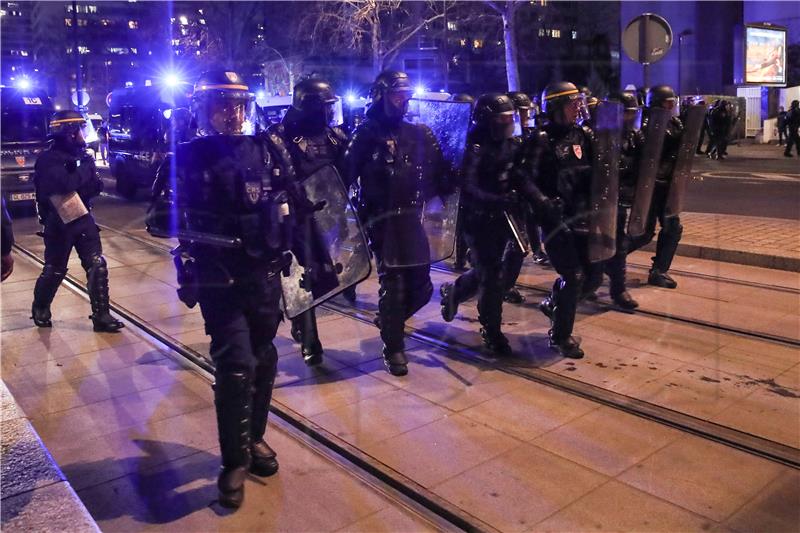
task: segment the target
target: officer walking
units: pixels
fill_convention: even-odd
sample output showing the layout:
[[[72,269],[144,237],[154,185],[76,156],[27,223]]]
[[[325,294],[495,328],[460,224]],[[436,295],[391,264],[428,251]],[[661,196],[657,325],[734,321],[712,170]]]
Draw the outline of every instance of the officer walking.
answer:
[[[307,79],[296,84],[293,90],[293,103],[280,123],[269,127],[269,133],[279,136],[290,153],[298,182],[302,182],[323,166],[333,165],[344,175],[343,160],[348,141],[347,135],[340,128],[332,126],[334,117],[334,108],[337,98],[330,84],[323,79]],[[310,366],[316,365],[322,362],[323,350],[319,337],[314,308],[292,320],[292,337],[302,345],[302,353],[305,363]]]
[[[99,230],[91,213],[91,200],[103,190],[103,185],[95,166],[94,158],[86,152],[84,133],[86,122],[82,115],[75,111],[65,110],[56,113],[50,123],[53,145],[41,154],[36,163],[34,178],[38,213],[44,228],[45,264],[35,286],[31,317],[38,327],[52,327],[50,306],[60,285],[66,274],[69,257],[74,246],[87,274],[87,286],[91,304],[93,329],[98,332],[115,332],[125,326],[109,313],[109,276],[107,264],[103,256]]]
[[[669,190],[684,128],[680,119],[673,115],[668,124],[666,133],[649,215],[644,236],[631,245],[631,252],[651,242],[655,234],[656,220],[661,224],[656,247],[656,251],[648,278],[648,284],[666,288],[677,288],[677,283],[668,273],[683,231],[679,216],[666,216],[666,209]],[[675,106],[676,97],[672,88],[666,85],[656,85],[647,92],[647,108],[662,108],[672,111]],[[647,130],[647,117],[645,113],[642,130]]]
[[[584,355],[578,340],[572,336],[578,298],[583,285],[584,273],[591,270],[588,254],[588,221],[592,166],[591,129],[577,124],[584,110],[584,99],[575,85],[566,81],[548,84],[542,95],[544,123],[527,147],[527,161],[533,181],[542,194],[533,207],[540,220],[550,261],[560,276],[554,283],[551,295],[540,303],[540,310],[551,319],[552,327],[549,332],[549,345],[564,357],[578,359]]]
[[[199,303],[207,333],[211,338],[210,354],[215,366],[214,392],[222,465],[218,479],[219,503],[226,507],[239,508],[244,498],[244,482],[248,472],[260,476],[271,476],[279,470],[276,454],[264,440],[278,357],[273,341],[282,318],[280,273],[286,264],[293,217],[302,201],[293,187],[293,169],[288,152],[276,136],[260,137],[245,134],[245,126],[252,118],[254,96],[238,74],[232,71],[212,70],[203,74],[194,86],[192,110],[197,126],[197,137],[177,146],[174,162],[162,165],[157,179],[170,184],[155,191],[173,198],[161,203],[175,208],[171,218],[175,225],[166,232],[180,238],[182,252],[176,263],[182,283],[178,296],[189,306]],[[175,165],[174,182],[169,179],[171,163]]]
[[[707,153],[709,158],[723,160],[726,155],[728,137],[732,118],[731,115],[730,103],[723,100],[718,100],[708,114],[708,125],[710,141]]]
[[[610,286],[610,295],[614,303],[621,309],[630,311],[640,306],[626,289],[626,271],[627,255],[629,251],[629,239],[626,228],[634,197],[636,191],[638,166],[645,140],[640,128],[641,120],[641,111],[635,94],[628,92],[622,92],[617,99],[623,106],[623,130],[621,146],[619,177],[619,190],[617,220],[616,249],[615,255],[605,263],[604,269],[609,278]]]
[[[524,144],[534,135],[535,121],[540,112],[537,104],[531,101],[530,97],[526,94],[522,92],[512,92],[508,94],[514,104],[518,114],[521,126],[521,137]],[[534,263],[544,265],[548,263],[547,256],[542,246],[541,237],[541,229],[536,223],[534,213],[529,209],[530,205],[525,204],[526,214],[525,218],[527,233]],[[519,303],[508,299],[508,292],[505,300],[511,303]],[[516,275],[511,283],[513,285],[516,281]]]
[[[787,113],[786,124],[786,128],[788,132],[786,148],[783,155],[787,157],[792,157],[791,151],[793,146],[797,155],[800,155],[800,101],[797,100],[793,100]]]
[[[469,250],[463,230],[463,204],[460,204],[456,232],[456,240],[454,258],[454,269],[458,271],[463,271],[466,267],[468,251]],[[471,95],[464,93],[459,93],[451,96],[449,100],[457,102],[465,102],[469,103],[473,108],[475,100]]]
[[[348,185],[359,180],[358,212],[370,241],[370,247],[376,259],[379,281],[379,316],[376,321],[384,344],[383,355],[386,368],[393,376],[407,375],[407,358],[404,351],[404,322],[428,302],[432,293],[429,264],[403,265],[404,259],[394,255],[413,254],[428,246],[418,214],[427,198],[445,191],[450,171],[436,138],[428,127],[421,124],[412,124],[403,119],[414,90],[405,72],[384,71],[377,76],[371,91],[372,102],[366,113],[366,119],[355,132],[348,148],[345,158]]]
[[[445,282],[441,288],[441,312],[445,321],[451,322],[457,313],[458,305],[479,293],[478,307],[481,337],[486,348],[497,355],[510,355],[511,349],[508,340],[501,332],[502,310],[505,287],[502,273],[508,260],[507,247],[515,248],[514,260],[521,262],[523,255],[519,242],[512,233],[508,219],[510,211],[521,212],[521,195],[526,193],[526,183],[518,169],[522,146],[522,138],[513,136],[515,106],[507,95],[495,93],[481,95],[477,100],[467,144],[468,150],[463,166],[464,181],[463,185],[464,225],[465,235],[471,251],[473,268],[457,278],[454,283]]]

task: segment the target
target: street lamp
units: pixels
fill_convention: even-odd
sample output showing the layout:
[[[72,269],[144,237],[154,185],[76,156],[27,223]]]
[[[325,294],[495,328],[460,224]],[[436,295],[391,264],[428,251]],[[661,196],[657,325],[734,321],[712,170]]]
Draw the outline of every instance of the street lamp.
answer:
[[[693,34],[692,30],[687,28],[680,32],[678,36],[679,43],[678,50],[678,92],[679,96],[683,96],[682,85],[682,46],[683,38]]]

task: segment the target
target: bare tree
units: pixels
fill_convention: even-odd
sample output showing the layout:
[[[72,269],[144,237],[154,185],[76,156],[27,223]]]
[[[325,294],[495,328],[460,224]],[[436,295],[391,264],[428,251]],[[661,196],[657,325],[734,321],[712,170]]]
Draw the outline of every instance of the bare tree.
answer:
[[[499,15],[502,21],[505,53],[505,62],[508,87],[508,91],[516,91],[520,90],[518,58],[517,49],[517,39],[516,16],[519,10],[525,2],[522,0],[507,0],[503,1],[489,0],[485,0],[485,3],[495,12]]]
[[[418,2],[411,2],[400,0],[342,0],[316,2],[306,18],[304,28],[310,28],[316,46],[342,46],[369,51],[373,70],[375,74],[386,68],[405,44],[420,32],[427,29],[435,22],[443,18],[447,8],[455,4],[453,0]]]

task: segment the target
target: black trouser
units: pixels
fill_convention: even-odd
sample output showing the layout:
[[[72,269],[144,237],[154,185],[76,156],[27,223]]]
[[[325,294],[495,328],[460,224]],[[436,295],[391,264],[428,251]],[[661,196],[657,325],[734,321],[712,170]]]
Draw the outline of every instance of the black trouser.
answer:
[[[663,273],[669,270],[681,238],[683,229],[678,216],[666,217],[665,212],[670,183],[657,181],[655,186],[651,205],[644,234],[630,243],[629,251],[634,251],[650,243],[655,235],[656,222],[658,221],[660,228],[656,249],[656,254],[653,258],[653,267]]]
[[[788,139],[788,132],[786,128],[784,127],[780,127],[778,128],[779,140],[779,145],[783,145],[785,139]]]
[[[57,215],[51,214],[45,223],[44,236],[45,249],[44,254],[45,263],[60,271],[66,271],[73,246],[78,254],[83,268],[88,272],[91,268],[93,258],[102,255],[102,247],[98,228],[91,214],[86,215],[66,225],[61,222]]]
[[[610,288],[610,293],[613,298],[618,296],[626,290],[626,261],[630,243],[626,227],[629,215],[630,207],[621,205],[618,208],[616,239],[616,254],[606,262],[604,267],[605,273],[609,276]]]
[[[273,380],[277,366],[277,353],[273,341],[283,316],[280,306],[281,290],[280,281],[277,275],[269,277],[267,269],[256,269],[244,274],[237,275],[213,263],[204,263],[201,257],[198,261],[198,300],[205,323],[205,331],[211,338],[210,354],[218,372],[245,372],[253,376],[257,367],[268,368]],[[229,286],[225,276],[233,277],[233,284]]]
[[[420,309],[429,302],[433,291],[433,287],[430,278],[430,265],[425,265],[410,267],[386,267],[378,257],[377,266],[380,287],[379,292],[380,334],[388,353],[404,351],[404,323]]]
[[[67,271],[67,265],[74,246],[80,258],[82,266],[86,272],[92,302],[96,303],[99,296],[104,296],[103,301],[107,300],[107,288],[104,295],[98,295],[96,280],[92,275],[101,265],[106,276],[101,288],[107,286],[107,272],[102,256],[102,247],[98,228],[92,216],[88,214],[69,224],[64,224],[56,213],[50,213],[45,221],[44,238],[45,252],[44,250],[45,264],[41,274],[37,280],[34,289],[34,307],[46,313],[49,321],[49,307]]]
[[[508,290],[507,281],[504,277],[508,260],[507,245],[513,244],[502,219],[479,219],[470,221],[466,234],[466,238],[471,250],[472,268],[457,278],[454,284],[454,297],[457,303],[462,303],[479,293],[478,303],[479,321],[489,336],[499,335],[502,317],[503,294]],[[519,266],[522,262],[522,255],[519,251]],[[516,274],[511,282],[512,287],[516,278]],[[515,273],[519,274],[519,267]],[[514,255],[511,260],[516,260]]]
[[[795,153],[800,156],[800,133],[797,128],[793,130],[789,130],[786,148],[784,153],[790,155],[793,145],[795,148]]]
[[[593,268],[588,260],[588,239],[586,235],[574,233],[563,224],[557,226],[551,222],[546,222],[541,225],[544,233],[544,241],[550,261],[560,277],[554,282],[551,298],[553,306],[553,325],[551,337],[554,342],[559,343],[568,339],[571,335],[573,330],[579,293],[583,289],[584,275]]]

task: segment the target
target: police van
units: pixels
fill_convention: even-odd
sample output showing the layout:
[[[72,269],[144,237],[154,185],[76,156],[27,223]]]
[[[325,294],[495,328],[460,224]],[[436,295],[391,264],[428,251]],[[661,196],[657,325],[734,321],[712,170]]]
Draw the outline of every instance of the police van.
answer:
[[[35,202],[33,174],[34,166],[38,155],[47,148],[48,123],[53,113],[52,104],[45,91],[38,89],[23,89],[1,86],[2,120],[0,124],[0,135],[2,143],[1,186],[9,208],[23,208],[32,209]]]
[[[109,163],[111,174],[116,182],[116,190],[122,196],[128,199],[134,199],[139,188],[150,187],[154,180],[157,169],[170,150],[170,117],[174,109],[189,107],[189,101],[187,95],[176,89],[153,85],[152,86],[130,87],[113,91],[108,97],[109,113],[108,121],[109,131]]]

